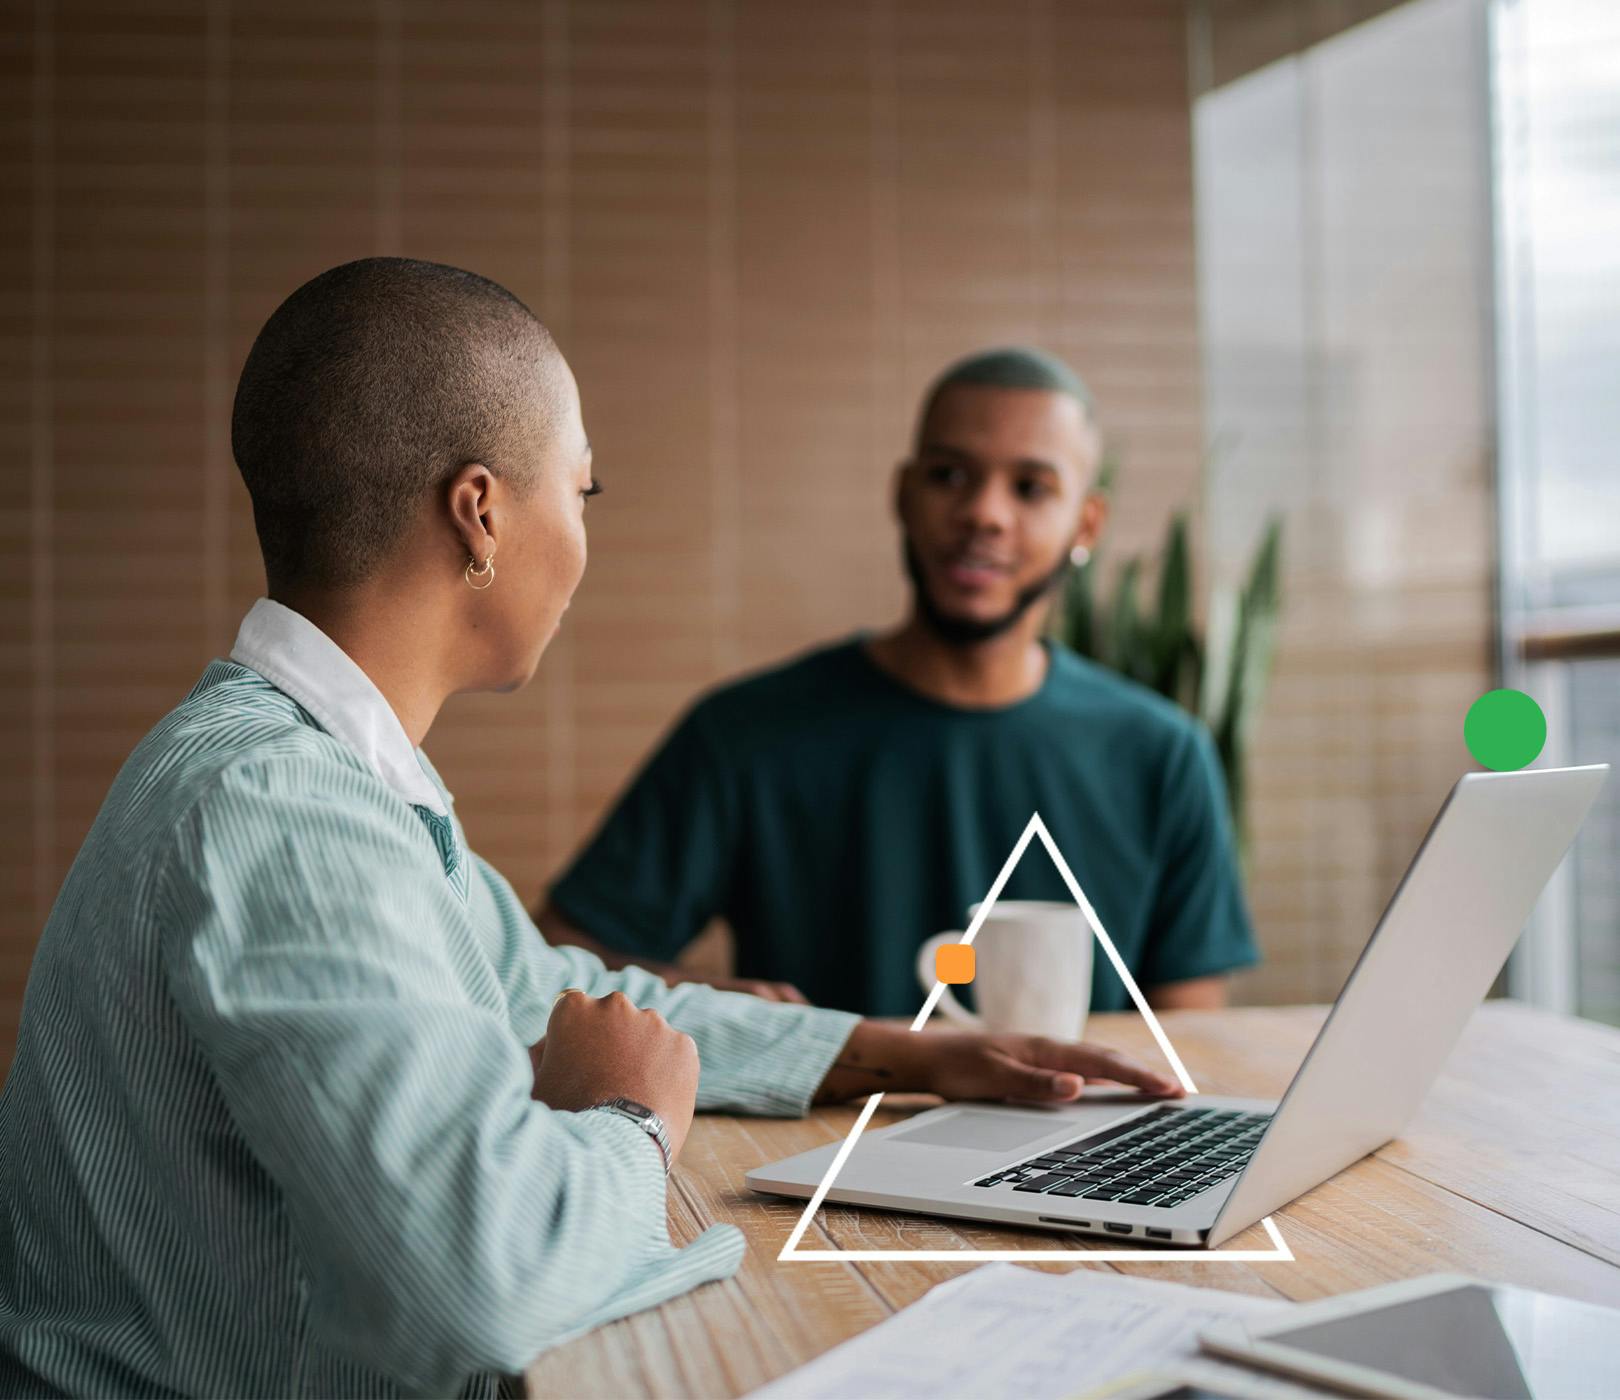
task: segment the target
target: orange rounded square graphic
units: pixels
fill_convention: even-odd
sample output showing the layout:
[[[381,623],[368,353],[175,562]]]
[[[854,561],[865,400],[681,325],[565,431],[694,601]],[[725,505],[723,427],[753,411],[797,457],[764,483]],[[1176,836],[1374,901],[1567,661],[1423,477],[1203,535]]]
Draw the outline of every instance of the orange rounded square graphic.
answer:
[[[952,985],[968,984],[974,979],[976,967],[975,950],[972,946],[958,943],[948,943],[939,947],[935,952],[936,974],[941,982]]]

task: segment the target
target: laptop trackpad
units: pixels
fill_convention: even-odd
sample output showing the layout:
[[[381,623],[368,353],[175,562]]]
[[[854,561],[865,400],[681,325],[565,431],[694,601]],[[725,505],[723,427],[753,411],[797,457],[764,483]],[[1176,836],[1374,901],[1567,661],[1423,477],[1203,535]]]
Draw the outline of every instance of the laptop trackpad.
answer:
[[[885,1136],[888,1143],[906,1142],[924,1145],[1006,1152],[1051,1135],[1055,1125],[1052,1118],[1001,1112],[962,1110],[908,1130]]]

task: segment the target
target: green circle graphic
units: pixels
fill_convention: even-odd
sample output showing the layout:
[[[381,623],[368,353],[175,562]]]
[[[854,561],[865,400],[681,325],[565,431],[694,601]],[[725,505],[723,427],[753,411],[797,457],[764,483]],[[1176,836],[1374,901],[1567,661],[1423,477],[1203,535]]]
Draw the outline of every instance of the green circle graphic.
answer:
[[[1545,744],[1547,729],[1545,715],[1536,701],[1529,695],[1514,689],[1497,689],[1482,695],[1469,708],[1463,726],[1465,742],[1474,759],[1483,766],[1496,771],[1521,770],[1536,759]]]

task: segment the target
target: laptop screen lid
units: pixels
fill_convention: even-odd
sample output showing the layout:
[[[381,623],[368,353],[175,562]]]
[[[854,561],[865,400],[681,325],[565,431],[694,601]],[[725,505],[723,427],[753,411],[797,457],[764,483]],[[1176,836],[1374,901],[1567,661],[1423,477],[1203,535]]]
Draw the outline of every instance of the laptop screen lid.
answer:
[[[1396,1136],[1415,1112],[1475,1009],[1489,990],[1523,928],[1538,896],[1567,851],[1609,771],[1607,764],[1584,767],[1467,774],[1452,788],[1275,1113],[1272,1122],[1209,1231],[1208,1244],[1214,1247]]]

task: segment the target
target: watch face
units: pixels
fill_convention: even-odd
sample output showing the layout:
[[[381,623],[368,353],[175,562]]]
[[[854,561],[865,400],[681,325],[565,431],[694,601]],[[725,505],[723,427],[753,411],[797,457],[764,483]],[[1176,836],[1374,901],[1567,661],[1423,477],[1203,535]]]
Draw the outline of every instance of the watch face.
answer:
[[[636,1118],[643,1119],[649,1118],[653,1115],[651,1110],[636,1102],[621,1098],[617,1102],[619,1107]]]

